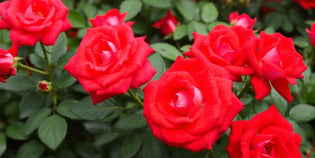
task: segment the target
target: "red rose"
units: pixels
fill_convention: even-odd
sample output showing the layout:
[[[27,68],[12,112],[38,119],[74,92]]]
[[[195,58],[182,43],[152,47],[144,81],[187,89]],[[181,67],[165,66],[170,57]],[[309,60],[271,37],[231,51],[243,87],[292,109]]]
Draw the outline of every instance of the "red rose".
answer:
[[[16,75],[16,70],[13,66],[14,62],[14,57],[18,56],[17,55],[18,47],[18,45],[13,45],[8,51],[1,49],[0,50],[0,81],[6,83],[5,80],[7,78],[12,75]]]
[[[153,28],[158,28],[161,34],[164,36],[168,35],[174,32],[178,24],[178,20],[176,18],[169,9],[167,13],[161,20],[160,20],[156,22],[153,24]]]
[[[257,38],[254,33],[253,30],[249,29],[239,26],[230,27],[222,25],[219,25],[210,31],[208,35],[204,35],[196,33],[194,33],[194,42],[189,51],[183,54],[189,57],[198,57],[207,58],[211,62],[218,65],[222,66],[226,68],[230,71],[232,79],[236,81],[241,81],[241,75],[247,75],[253,73],[253,70],[247,66],[248,58],[247,60],[247,55],[244,49],[248,40],[253,38]]]
[[[234,121],[231,125],[231,131],[228,144],[226,150],[230,158],[302,158],[299,148],[301,141],[301,137],[297,134],[293,132],[292,125],[279,113],[273,104],[269,109],[263,112],[258,114],[248,121]]]
[[[22,45],[34,45],[38,41],[39,41],[46,45],[54,45],[57,38],[60,33],[72,27],[67,17],[68,8],[63,4],[61,0],[11,0],[0,3],[0,14],[1,18],[0,23],[0,29],[11,29],[10,36],[13,43],[18,43]]]
[[[296,2],[302,7],[306,10],[313,8],[315,8],[315,1],[313,0],[293,0]]]
[[[310,43],[314,48],[315,46],[315,24],[314,22],[311,26],[311,31],[308,29],[306,29],[306,31],[309,35],[309,39]]]
[[[86,91],[90,93],[94,104],[116,95],[126,93],[129,88],[138,88],[143,84],[151,80],[156,71],[152,66],[147,58],[154,50],[144,41],[144,37],[135,38],[133,33],[131,27],[126,24],[121,24],[119,25],[105,25],[105,26],[88,29],[80,44],[76,54],[71,58],[65,68],[68,72],[78,80]]]
[[[230,14],[229,17],[230,24],[234,26],[242,26],[249,29],[252,29],[257,19],[256,18],[252,19],[246,14],[239,15],[238,12],[234,12]]]
[[[89,20],[93,27],[97,27],[105,25],[115,25],[119,24],[124,23],[124,20],[127,15],[127,13],[120,14],[119,10],[117,9],[111,9],[104,14],[106,15],[98,15],[93,19],[89,19]],[[134,22],[127,22],[127,23],[130,27]]]
[[[279,94],[283,97],[290,102],[292,102],[292,98],[289,87],[288,82],[293,86],[296,82],[296,78],[303,78],[302,72],[304,72],[307,68],[303,62],[302,56],[295,50],[293,40],[285,37],[279,33],[275,33],[270,35],[267,34],[262,31],[260,34],[260,39],[257,41],[253,39],[252,44],[248,44],[248,51],[250,62],[255,71],[250,80],[256,94],[256,99],[260,100],[269,94],[271,90],[270,81],[272,85]]]
[[[152,130],[154,136],[165,142],[166,144],[177,147],[182,147],[194,151],[199,151],[203,149],[211,149],[212,145],[228,128],[232,120],[243,107],[243,103],[232,93],[232,87],[233,83],[229,78],[229,74],[227,70],[221,67],[197,58],[189,59],[178,57],[171,67],[161,76],[160,80],[150,82],[144,89],[144,109],[143,114]]]

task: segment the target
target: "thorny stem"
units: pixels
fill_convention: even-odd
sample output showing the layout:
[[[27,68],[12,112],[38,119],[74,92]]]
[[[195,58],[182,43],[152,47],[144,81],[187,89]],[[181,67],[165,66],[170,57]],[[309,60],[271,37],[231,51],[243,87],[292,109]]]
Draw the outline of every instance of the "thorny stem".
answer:
[[[45,75],[48,75],[48,73],[44,71],[36,69],[37,68],[33,68],[29,66],[23,64],[19,62],[18,61],[17,67],[18,67],[32,71],[38,73]]]
[[[143,103],[139,97],[130,89],[129,88],[128,92],[133,99],[139,104],[142,106],[143,106]]]

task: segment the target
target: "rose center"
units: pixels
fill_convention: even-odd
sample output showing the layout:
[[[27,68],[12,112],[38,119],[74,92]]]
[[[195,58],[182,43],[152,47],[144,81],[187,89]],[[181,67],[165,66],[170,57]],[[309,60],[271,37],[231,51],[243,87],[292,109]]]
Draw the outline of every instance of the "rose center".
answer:
[[[265,54],[262,59],[264,61],[270,62],[277,66],[277,67],[282,68],[282,61],[280,60],[280,56],[278,51],[276,47],[274,47]]]
[[[193,91],[192,93],[186,90],[181,90],[175,93],[175,94],[170,101],[170,103],[169,103],[179,114],[183,115],[187,115],[191,110],[193,108],[199,107],[202,101],[202,95],[199,89],[195,87],[193,87]]]
[[[101,45],[99,56],[103,64],[105,64],[109,62],[110,62],[111,59],[116,55],[118,51],[115,45],[110,41],[103,41],[102,40]]]

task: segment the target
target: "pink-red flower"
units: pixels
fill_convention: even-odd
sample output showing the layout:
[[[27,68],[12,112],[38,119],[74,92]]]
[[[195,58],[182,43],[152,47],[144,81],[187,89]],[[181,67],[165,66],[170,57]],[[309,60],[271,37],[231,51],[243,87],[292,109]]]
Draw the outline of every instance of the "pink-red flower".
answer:
[[[176,18],[172,13],[170,10],[168,10],[166,15],[160,20],[156,22],[153,24],[153,28],[158,28],[160,32],[163,36],[166,36],[173,33],[175,31],[178,24],[178,20]]]
[[[315,1],[313,0],[293,0],[296,2],[303,8],[306,10],[313,8],[315,8]]]
[[[18,45],[14,45],[7,51],[3,49],[0,49],[0,81],[6,83],[5,79],[12,75],[16,75],[16,69],[13,67],[14,63],[14,57],[18,56],[17,55],[18,47]]]
[[[88,29],[80,44],[76,54],[71,58],[65,68],[65,69],[81,83],[85,91],[89,92],[92,98],[94,104],[101,102],[106,99],[116,95],[126,93],[129,88],[138,88],[143,84],[151,80],[156,71],[155,70],[147,58],[154,51],[144,40],[145,37],[139,37],[135,38],[130,26],[126,24],[120,24],[118,25],[106,25]]]
[[[257,19],[256,18],[252,19],[248,15],[244,13],[244,14],[239,15],[238,12],[232,12],[229,16],[229,20],[231,25],[236,26],[242,26],[249,29],[252,29]]]
[[[7,29],[11,30],[10,37],[13,43],[17,43],[21,45],[34,45],[38,41],[39,41],[46,45],[54,45],[57,38],[60,33],[67,30],[72,27],[67,17],[68,12],[68,8],[63,4],[61,0],[11,0],[0,3],[0,14],[1,18],[0,23],[0,29]]]
[[[241,26],[236,26],[230,27],[222,25],[219,25],[210,31],[208,35],[204,35],[196,33],[194,33],[194,42],[189,51],[183,54],[192,58],[206,58],[211,62],[218,65],[222,66],[226,68],[230,71],[232,79],[235,81],[241,81],[241,75],[248,75],[254,72],[251,68],[247,66],[248,61],[247,56],[245,49],[248,40],[257,38],[254,33],[252,29],[248,29]]]
[[[228,144],[226,150],[230,158],[301,158],[302,156],[299,150],[299,147],[301,143],[301,138],[298,134],[294,133],[292,126],[278,111],[273,104],[269,109],[263,112],[258,114],[248,121],[234,121],[231,126],[231,131]]]
[[[311,46],[315,47],[315,24],[314,22],[311,26],[311,30],[307,29],[306,30],[306,31],[309,35],[309,39]]]
[[[213,143],[220,138],[221,134],[227,130],[232,120],[243,107],[243,103],[236,97],[232,91],[233,82],[229,78],[229,73],[225,68],[213,64],[205,60],[199,58],[185,59],[179,56],[171,67],[163,74],[159,80],[151,81],[144,89],[144,110],[143,114],[152,130],[154,136],[158,138],[170,146],[181,147],[194,151],[199,151],[205,149],[211,149]]]
[[[112,9],[106,12],[105,15],[98,15],[93,19],[89,19],[89,20],[93,27],[97,27],[107,25],[115,25],[119,24],[124,23],[124,20],[127,15],[127,12],[120,14],[119,10],[115,8],[116,9]],[[129,26],[133,25],[134,22],[130,21],[132,22],[126,22]]]
[[[266,96],[270,93],[271,89],[270,82],[277,92],[288,101],[292,103],[292,96],[288,84],[294,85],[296,83],[296,79],[303,78],[302,72],[304,72],[307,68],[303,62],[302,56],[295,50],[293,40],[285,37],[279,33],[267,34],[262,31],[260,34],[260,40],[252,40],[252,44],[248,44],[248,54],[251,65],[255,71],[250,80],[256,94],[256,99],[260,100]]]

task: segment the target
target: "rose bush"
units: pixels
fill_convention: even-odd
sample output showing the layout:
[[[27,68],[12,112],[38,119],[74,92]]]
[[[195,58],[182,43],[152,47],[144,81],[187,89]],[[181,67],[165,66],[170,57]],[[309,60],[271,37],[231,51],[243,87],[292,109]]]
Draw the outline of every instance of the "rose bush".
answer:
[[[54,45],[57,38],[60,33],[69,29],[72,27],[67,17],[68,8],[63,4],[61,0],[11,0],[0,3],[0,14],[1,18],[0,23],[0,29],[10,29],[10,37],[13,43],[18,43],[21,45],[34,45],[38,41],[39,41],[46,45]]]
[[[232,79],[236,81],[241,81],[241,75],[248,75],[254,72],[249,66],[247,66],[248,62],[247,55],[245,48],[247,45],[247,41],[257,38],[254,33],[253,30],[249,29],[239,26],[230,27],[222,25],[218,25],[210,31],[208,35],[204,35],[196,33],[194,33],[194,44],[190,47],[190,51],[184,53],[185,56],[196,58],[194,57],[201,58],[207,58],[209,61],[226,68],[230,71]]]
[[[299,147],[301,143],[301,137],[297,134],[293,132],[292,126],[278,111],[274,105],[267,110],[254,116],[253,118],[248,121],[234,121],[231,126],[231,132],[229,138],[229,143],[226,148],[228,155],[232,158],[240,158],[263,157],[277,157],[298,158],[302,157],[300,152]]]
[[[65,68],[68,72],[80,82],[86,92],[89,92],[92,98],[94,105],[116,95],[126,93],[129,88],[138,88],[152,78],[156,71],[152,66],[147,58],[154,50],[144,41],[144,37],[139,37],[135,38],[130,26],[126,24],[122,24],[118,25],[106,25],[99,27],[89,29],[82,40],[77,52],[69,61]]]
[[[5,29],[0,30],[0,121],[0,157],[9,158],[53,158],[74,158],[78,157],[93,158],[197,158],[258,157],[314,157],[315,123],[315,98],[314,66],[315,50],[312,43],[312,26],[314,15],[313,9],[303,9],[295,0],[271,0],[267,2],[242,0],[209,1],[205,0],[118,0],[114,1],[102,0],[55,0],[7,0],[0,3],[0,27]],[[71,22],[72,28],[65,33],[60,31],[70,27]],[[156,28],[152,26],[158,22],[162,24]],[[168,11],[171,19],[165,19]],[[229,15],[234,16],[234,20],[229,20]]]
[[[186,59],[179,57],[169,69],[162,75],[160,79],[149,83],[144,89],[144,111],[143,113],[155,136],[169,145],[177,147],[182,147],[194,151],[199,151],[203,149],[207,149],[211,150],[212,145],[228,128],[232,120],[235,116],[242,108],[243,103],[231,92],[233,82],[230,80],[228,71],[223,68],[204,61],[197,58],[193,59]]]

